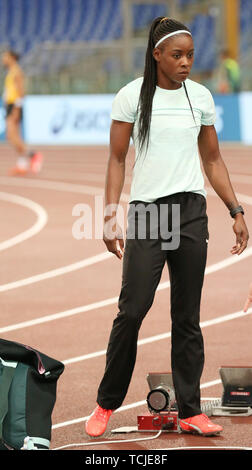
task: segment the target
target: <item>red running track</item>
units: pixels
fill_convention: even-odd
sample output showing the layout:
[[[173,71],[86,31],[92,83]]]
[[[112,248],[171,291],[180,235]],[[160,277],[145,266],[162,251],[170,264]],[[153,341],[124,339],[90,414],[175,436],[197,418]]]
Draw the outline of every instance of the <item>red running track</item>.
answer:
[[[138,450],[196,447],[252,447],[251,417],[214,417],[213,421],[220,423],[225,428],[221,436],[210,438],[166,432],[157,439],[128,443],[108,443],[112,440],[137,439],[141,437],[151,437],[149,433],[113,435],[110,430],[123,426],[136,426],[138,415],[147,411],[145,401],[148,390],[146,375],[149,371],[170,370],[170,353],[169,274],[166,266],[153,305],[144,321],[140,331],[137,361],[129,391],[121,409],[112,416],[107,432],[99,439],[93,440],[84,434],[84,420],[95,408],[96,392],[105,367],[105,352],[113,319],[117,312],[117,299],[120,292],[122,261],[107,252],[102,239],[74,239],[71,228],[76,218],[72,214],[73,207],[78,203],[87,204],[94,210],[95,196],[103,196],[108,153],[105,147],[44,147],[45,165],[39,176],[9,177],[8,170],[15,162],[14,152],[3,144],[0,148],[1,161],[0,180],[1,185],[0,204],[2,219],[0,238],[1,269],[0,278],[1,311],[0,330],[2,338],[26,343],[66,363],[65,370],[58,383],[57,401],[53,414],[52,448],[74,443],[85,442],[91,444],[85,449],[131,449]],[[235,241],[233,222],[224,204],[213,192],[206,181],[208,191],[207,206],[210,234],[207,267],[202,296],[201,312],[206,358],[202,381],[202,397],[220,397],[222,392],[218,369],[222,365],[252,365],[251,349],[252,309],[245,315],[242,311],[252,277],[252,255],[251,240],[243,255],[234,257],[229,253]],[[235,145],[221,146],[222,156],[228,168],[231,180],[239,201],[245,208],[247,226],[252,233],[252,148]],[[133,160],[132,149],[127,159],[126,178],[123,193],[129,195]],[[127,204],[122,197],[122,205],[126,214]],[[32,228],[35,233],[28,235],[27,231]],[[20,240],[12,239],[21,233]],[[100,441],[107,441],[101,445],[94,445]],[[77,450],[86,447],[71,447]]]

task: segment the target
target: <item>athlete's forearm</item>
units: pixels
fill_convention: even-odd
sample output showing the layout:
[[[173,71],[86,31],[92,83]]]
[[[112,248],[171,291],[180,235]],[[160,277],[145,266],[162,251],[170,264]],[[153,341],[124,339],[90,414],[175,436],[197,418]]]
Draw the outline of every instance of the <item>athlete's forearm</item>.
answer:
[[[207,177],[212,187],[228,208],[229,210],[239,205],[232,186],[227,169],[220,152],[217,134],[214,125],[210,126],[202,126],[199,136],[198,143],[204,169]]]
[[[105,216],[112,216],[116,215],[117,206],[118,206],[125,179],[125,161],[120,161],[112,154],[109,159],[106,176],[105,188],[105,210],[110,205],[113,205],[115,207],[110,206],[112,209],[107,212],[105,211]]]
[[[207,177],[212,187],[228,208],[230,210],[235,207],[239,205],[232,186],[227,168],[220,154],[219,157],[213,161],[204,162],[204,169]]]
[[[108,218],[110,214],[115,217],[124,183],[125,175],[125,162],[129,146],[130,138],[132,132],[133,124],[127,122],[112,120],[110,132],[110,155],[107,169],[105,187],[105,221],[106,219],[106,209],[108,213],[109,211]],[[109,205],[114,205],[114,210],[110,207],[108,208]]]

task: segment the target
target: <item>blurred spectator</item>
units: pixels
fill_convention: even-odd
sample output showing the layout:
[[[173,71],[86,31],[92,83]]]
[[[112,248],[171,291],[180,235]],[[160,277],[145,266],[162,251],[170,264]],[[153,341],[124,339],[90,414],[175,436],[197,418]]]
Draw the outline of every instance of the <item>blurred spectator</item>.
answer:
[[[39,152],[28,150],[27,146],[22,137],[21,124],[23,116],[23,103],[25,94],[24,79],[24,74],[18,62],[19,60],[19,55],[15,51],[8,49],[2,55],[2,63],[6,70],[7,71],[4,84],[3,100],[6,113],[6,133],[7,139],[16,152],[18,157],[16,165],[10,172],[11,175],[25,175],[30,169],[33,173],[37,173],[40,169],[43,157]]]
[[[219,68],[217,72],[217,87],[216,91],[223,94],[230,93],[238,93],[241,89],[241,78],[240,67],[237,61],[231,57],[228,51],[224,50],[221,54],[221,62]]]

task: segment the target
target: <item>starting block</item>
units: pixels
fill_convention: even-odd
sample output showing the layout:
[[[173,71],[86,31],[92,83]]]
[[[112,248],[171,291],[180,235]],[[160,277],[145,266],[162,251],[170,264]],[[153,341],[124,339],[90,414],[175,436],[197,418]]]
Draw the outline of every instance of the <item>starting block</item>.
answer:
[[[150,412],[137,417],[137,426],[123,427],[112,430],[112,433],[147,432],[153,432],[161,430],[165,432],[178,432],[178,414],[174,388],[171,372],[158,373],[152,372],[146,376],[150,391],[147,396],[146,402]],[[219,371],[223,387],[222,397],[217,399],[202,401],[201,406],[202,412],[209,416],[252,416],[252,367],[244,367],[222,366]]]
[[[212,416],[248,416],[252,415],[252,367],[244,367],[222,366],[219,371],[223,386],[223,391],[221,405],[212,408]]]

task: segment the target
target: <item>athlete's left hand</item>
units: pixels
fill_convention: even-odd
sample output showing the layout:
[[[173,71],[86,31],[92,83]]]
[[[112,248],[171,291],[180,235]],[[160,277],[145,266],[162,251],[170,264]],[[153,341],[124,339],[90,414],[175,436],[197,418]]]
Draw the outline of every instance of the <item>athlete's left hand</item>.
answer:
[[[242,214],[240,213],[235,216],[235,222],[233,226],[234,233],[236,234],[236,245],[233,246],[231,252],[232,254],[236,254],[239,255],[244,251],[247,246],[249,235],[247,227]]]

